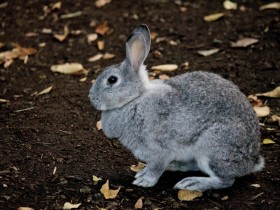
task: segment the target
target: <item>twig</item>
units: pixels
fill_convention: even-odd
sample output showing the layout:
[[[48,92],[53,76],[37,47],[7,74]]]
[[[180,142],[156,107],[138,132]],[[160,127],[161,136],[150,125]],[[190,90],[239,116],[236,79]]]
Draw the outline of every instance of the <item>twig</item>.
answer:
[[[20,113],[18,112],[28,111],[34,109],[34,107],[30,107],[28,108],[17,110],[16,110],[13,112]]]

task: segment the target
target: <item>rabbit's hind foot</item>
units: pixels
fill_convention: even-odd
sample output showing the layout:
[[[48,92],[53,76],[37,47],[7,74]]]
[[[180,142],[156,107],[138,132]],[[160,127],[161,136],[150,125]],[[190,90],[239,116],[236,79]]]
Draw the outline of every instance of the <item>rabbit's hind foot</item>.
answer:
[[[177,183],[174,187],[176,189],[184,189],[194,191],[205,191],[211,189],[215,189],[226,188],[232,186],[234,182],[234,179],[221,179],[218,177],[190,177],[186,178]]]

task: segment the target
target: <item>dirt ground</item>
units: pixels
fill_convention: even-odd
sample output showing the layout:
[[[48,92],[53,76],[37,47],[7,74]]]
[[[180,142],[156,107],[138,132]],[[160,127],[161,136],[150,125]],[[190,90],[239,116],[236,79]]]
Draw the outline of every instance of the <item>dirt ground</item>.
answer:
[[[189,62],[189,69],[181,69],[166,73],[170,76],[181,74],[187,71],[204,70],[217,73],[237,84],[246,95],[269,91],[280,85],[280,19],[279,10],[271,9],[259,11],[259,7],[270,2],[265,0],[238,0],[239,9],[233,11],[225,10],[221,1],[169,1],[165,0],[125,1],[114,0],[103,7],[97,8],[93,0],[62,1],[61,8],[51,8],[51,4],[57,2],[46,0],[0,1],[0,42],[4,44],[0,49],[0,53],[11,49],[15,42],[23,47],[31,47],[37,50],[35,54],[29,56],[27,62],[17,59],[8,67],[0,66],[0,98],[10,101],[0,103],[0,209],[17,209],[24,206],[36,209],[61,209],[65,202],[81,203],[80,209],[133,209],[137,200],[143,196],[143,209],[267,209],[280,209],[280,189],[279,144],[280,130],[278,124],[270,120],[270,116],[260,119],[261,123],[262,139],[267,138],[274,140],[275,144],[263,145],[261,152],[266,160],[266,168],[260,173],[237,179],[234,185],[227,189],[206,191],[201,197],[189,202],[179,200],[177,196],[178,191],[171,188],[183,177],[196,175],[193,173],[166,172],[155,187],[146,189],[132,185],[134,173],[130,170],[130,166],[137,163],[133,156],[119,144],[118,140],[108,140],[101,131],[97,130],[96,123],[100,118],[100,113],[91,108],[88,98],[91,82],[104,67],[123,60],[125,52],[124,46],[126,38],[138,24],[144,23],[148,25],[151,31],[157,33],[157,38],[152,41],[151,51],[146,63],[148,68],[154,65],[172,63],[180,65],[185,62]],[[86,82],[79,81],[84,76],[77,76],[54,73],[49,69],[53,65],[68,62],[80,62],[89,71]],[[97,26],[104,22],[108,22],[109,32],[98,40],[105,40],[105,48],[99,51],[95,41],[89,44],[86,36],[94,33]],[[105,200],[99,190],[108,178],[113,189],[121,187],[119,194],[115,199]],[[243,37],[257,38],[259,42],[244,48],[232,48],[231,43]],[[271,110],[272,114],[280,115],[279,99],[264,98],[262,99]],[[100,52],[115,54],[115,58],[93,62],[87,60]],[[225,16],[214,22],[205,22],[203,16],[223,11]],[[66,24],[71,32],[62,43],[54,38],[52,34],[62,34]],[[219,47],[219,53],[206,57],[199,55],[197,50],[206,50]],[[31,94],[41,90],[53,85],[52,92],[37,97]],[[93,174],[104,179],[96,184],[92,180]],[[62,15],[76,13],[74,17],[64,19]],[[260,187],[250,186],[258,183]],[[51,29],[48,34],[45,29]]]

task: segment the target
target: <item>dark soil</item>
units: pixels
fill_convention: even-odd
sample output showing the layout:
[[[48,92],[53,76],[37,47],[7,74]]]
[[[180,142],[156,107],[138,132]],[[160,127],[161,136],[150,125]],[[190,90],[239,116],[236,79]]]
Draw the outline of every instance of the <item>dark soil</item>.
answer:
[[[93,0],[62,1],[62,8],[50,12],[44,16],[43,8],[56,1],[26,0],[11,0],[0,9],[0,42],[7,44],[0,51],[7,50],[10,43],[17,43],[24,47],[34,47],[38,52],[29,58],[27,63],[17,59],[9,68],[0,67],[0,98],[10,100],[0,106],[0,209],[16,209],[25,205],[36,209],[60,209],[65,202],[81,203],[80,209],[133,209],[135,203],[140,197],[144,197],[144,209],[271,209],[280,209],[279,124],[271,122],[270,117],[262,118],[262,137],[274,140],[275,144],[262,146],[262,153],[266,160],[266,168],[260,173],[237,179],[234,185],[228,189],[207,191],[202,197],[190,202],[181,202],[177,196],[177,191],[172,188],[181,178],[195,175],[195,173],[166,172],[155,187],[146,189],[131,185],[135,173],[130,170],[130,166],[137,163],[136,159],[115,140],[108,140],[101,131],[97,131],[96,123],[100,118],[100,113],[91,108],[88,97],[92,79],[96,78],[98,72],[109,64],[120,62],[124,57],[125,51],[124,46],[126,38],[137,25],[145,22],[152,31],[158,33],[158,37],[166,37],[165,41],[157,43],[153,40],[151,51],[146,63],[148,68],[154,65],[169,63],[181,64],[188,61],[191,70],[204,70],[217,73],[234,82],[247,95],[271,90],[280,85],[280,19],[279,10],[267,10],[259,11],[258,7],[270,1],[246,0],[236,2],[246,10],[225,11],[221,1],[190,1],[176,2],[163,0],[145,1],[114,1],[101,8],[96,8]],[[95,32],[96,26],[91,26],[94,20],[97,25],[107,20],[112,33],[104,36],[105,48],[102,52],[116,53],[116,58],[109,60],[100,60],[94,63],[88,62],[88,58],[99,53],[95,43],[87,44],[87,35]],[[79,82],[80,77],[50,72],[50,65],[66,62],[79,62],[89,71],[87,82]],[[105,200],[99,191],[102,185],[108,178],[113,188],[122,187],[116,199]],[[76,35],[72,33],[61,43],[50,34],[41,33],[43,28],[51,28],[53,33],[62,33],[65,25],[69,26],[70,31],[80,30],[80,34]],[[242,37],[259,38],[259,42],[246,48],[231,48],[230,43]],[[271,109],[271,113],[280,115],[279,99],[262,99]],[[204,22],[203,16],[217,12],[225,12],[225,17],[213,22]],[[199,56],[196,50],[220,48],[220,53],[207,57]],[[30,95],[36,91],[40,91],[51,85],[55,85],[51,93],[35,97]],[[61,14],[83,11],[81,16],[61,20]],[[104,178],[97,185],[92,182],[92,174]],[[173,76],[190,70],[180,69],[168,75]],[[156,49],[162,53],[162,58],[156,58],[155,53]],[[26,37],[28,32],[36,32],[38,36]],[[252,184],[260,184],[259,188],[249,186]],[[46,47],[39,47],[39,43],[46,43]],[[170,40],[177,42],[176,46],[170,44]],[[179,10],[181,6],[186,7],[186,11]]]

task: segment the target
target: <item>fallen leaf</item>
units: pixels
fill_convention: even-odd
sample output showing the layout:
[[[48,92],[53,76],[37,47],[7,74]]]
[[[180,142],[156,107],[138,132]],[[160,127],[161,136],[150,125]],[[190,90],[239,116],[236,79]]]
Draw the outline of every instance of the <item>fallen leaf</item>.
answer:
[[[233,2],[229,0],[225,0],[223,3],[224,8],[228,10],[236,10],[237,8],[237,3]]]
[[[108,22],[106,21],[100,24],[100,25],[96,27],[95,32],[98,34],[103,36],[108,32],[110,28],[109,29]]]
[[[82,203],[76,204],[72,204],[69,202],[65,202],[63,208],[64,209],[73,209],[78,208],[81,204]]]
[[[104,196],[105,199],[112,199],[116,197],[120,189],[120,186],[118,189],[114,190],[109,189],[109,181],[108,179],[104,185],[102,185],[102,186],[100,190],[100,191]]]
[[[38,36],[38,33],[33,32],[29,32],[25,34],[25,37],[34,37]]]
[[[103,179],[94,175],[92,176],[92,180],[96,183],[102,180]]]
[[[264,5],[260,7],[259,6],[259,10],[272,9],[280,9],[280,2],[274,2],[272,3],[271,3]]]
[[[242,38],[235,42],[231,42],[231,47],[237,48],[240,47],[244,47],[244,48],[254,44],[258,42],[259,42],[259,40],[254,38]]]
[[[51,34],[52,33],[52,29],[47,28],[43,28],[41,32],[45,34]]]
[[[258,188],[260,188],[260,184],[251,184],[250,186]]]
[[[33,208],[27,207],[19,207],[18,210],[35,210]]]
[[[92,33],[94,34],[88,34],[87,37],[87,42],[90,44],[96,40],[97,40],[98,36],[96,33]]]
[[[280,86],[277,87],[271,91],[268,92],[255,94],[257,96],[263,96],[275,98],[279,98],[280,96]]]
[[[3,99],[0,98],[0,104],[3,103],[9,103],[9,100]]]
[[[272,115],[271,117],[273,122],[278,121],[280,127],[280,117],[276,115]],[[1,102],[1,101],[0,100],[0,102]]]
[[[52,84],[51,86],[50,86],[47,88],[46,88],[38,93],[36,92],[31,95],[33,96],[39,96],[45,94],[47,94],[52,90],[53,86]]]
[[[273,140],[269,139],[264,139],[262,143],[265,144],[275,144],[275,142]]]
[[[229,197],[227,196],[225,196],[220,199],[223,201],[228,200]]]
[[[253,108],[256,113],[258,117],[264,117],[269,115],[270,113],[270,108],[267,106],[264,106],[260,107],[253,107]]]
[[[111,2],[111,0],[97,0],[95,3],[96,7],[100,8],[101,7],[102,7]]]
[[[99,51],[100,49],[100,51],[104,49],[105,45],[105,44],[104,40],[101,40],[97,41],[97,47]]]
[[[224,16],[224,13],[216,13],[214,14],[208,15],[204,17],[204,20],[208,22],[216,21],[217,20]]]
[[[175,41],[171,40],[170,39],[169,44],[173,46],[177,46],[179,44]]]
[[[57,2],[51,5],[51,9],[53,10],[57,9],[57,10],[61,9],[62,2],[61,4],[60,0],[59,2]]]
[[[258,107],[263,106],[263,104],[262,100],[258,99],[257,96],[253,95],[249,95],[247,98],[249,99],[249,101],[253,107]]]
[[[219,52],[220,49],[216,48],[208,50],[203,50],[197,51],[197,53],[206,57],[214,54],[218,52]]]
[[[107,53],[106,53],[102,56],[104,57],[102,58],[106,60],[111,59],[115,57],[115,54]]]
[[[87,79],[87,77],[84,77],[79,80],[81,82],[85,82]]]
[[[98,131],[102,129],[102,124],[101,120],[97,122],[96,125]]]
[[[178,192],[178,196],[179,200],[184,201],[191,201],[198,197],[200,197],[204,194],[202,192],[198,191],[181,190],[180,190]]]
[[[142,170],[146,167],[146,164],[142,163],[143,162],[138,162],[138,164],[136,165],[131,165],[130,169],[134,172],[138,172]]]
[[[153,53],[154,57],[157,58],[162,58],[163,57],[162,53],[158,50],[155,50]]]
[[[90,62],[94,62],[100,60],[103,56],[104,55],[100,53],[96,55],[89,58],[88,61]]]
[[[174,64],[163,64],[165,65],[160,65],[154,66],[150,69],[154,70],[167,71],[174,71],[178,69],[178,65]]]
[[[164,80],[171,78],[169,76],[165,74],[161,74],[160,76],[159,74],[159,79]]]
[[[51,71],[54,72],[58,72],[64,74],[69,74],[76,75],[87,74],[87,72],[83,67],[81,64],[77,63],[66,63],[64,64],[60,64],[51,66]]]
[[[134,206],[135,209],[142,209],[143,207],[143,198],[145,197],[142,197],[138,199]]]
[[[55,34],[53,35],[54,37],[55,38],[61,42],[62,42],[66,39],[69,34],[69,30],[67,25],[65,25],[64,28],[64,33],[62,35],[58,34]]]

